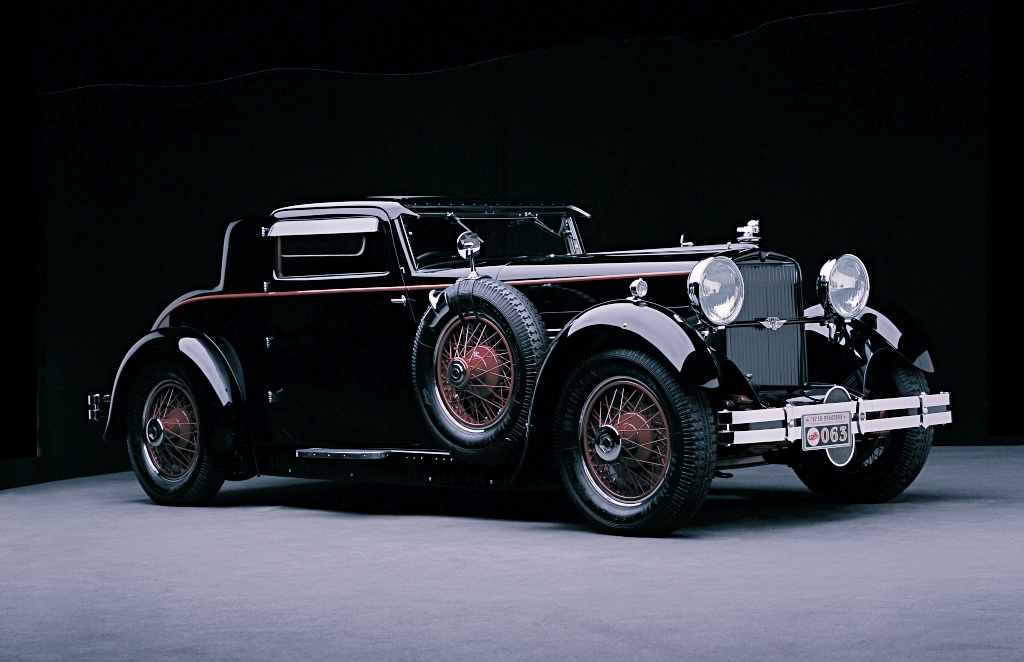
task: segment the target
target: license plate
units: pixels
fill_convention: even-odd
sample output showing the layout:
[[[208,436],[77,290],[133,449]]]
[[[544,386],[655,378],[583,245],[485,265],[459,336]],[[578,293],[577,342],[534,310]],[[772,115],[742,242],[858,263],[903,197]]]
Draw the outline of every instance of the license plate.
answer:
[[[853,435],[850,411],[815,414],[807,414],[802,416],[803,450],[810,450],[851,446]]]

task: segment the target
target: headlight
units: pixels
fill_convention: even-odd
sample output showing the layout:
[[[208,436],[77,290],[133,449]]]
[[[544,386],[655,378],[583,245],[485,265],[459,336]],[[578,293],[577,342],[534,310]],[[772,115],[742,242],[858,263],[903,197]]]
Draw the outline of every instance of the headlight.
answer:
[[[817,282],[817,295],[823,307],[829,312],[846,320],[854,318],[862,312],[867,302],[870,286],[867,270],[862,261],[854,255],[845,254],[827,261],[820,270]]]
[[[739,269],[733,261],[724,257],[712,257],[700,261],[693,269],[688,277],[687,288],[691,304],[701,317],[714,326],[724,326],[735,320],[741,310],[744,298],[744,282]]]

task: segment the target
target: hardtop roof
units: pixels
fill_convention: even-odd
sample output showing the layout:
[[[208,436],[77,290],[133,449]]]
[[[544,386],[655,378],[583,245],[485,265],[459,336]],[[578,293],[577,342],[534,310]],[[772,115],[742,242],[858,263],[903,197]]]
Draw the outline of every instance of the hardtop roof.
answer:
[[[457,199],[438,196],[376,196],[360,200],[323,202],[288,206],[276,209],[270,215],[276,219],[293,218],[300,216],[328,216],[360,209],[373,208],[381,210],[392,220],[403,214],[416,216],[454,213],[458,216],[477,219],[492,218],[509,218],[539,215],[570,215],[577,217],[590,218],[590,214],[573,205],[525,203],[518,204],[476,199]]]

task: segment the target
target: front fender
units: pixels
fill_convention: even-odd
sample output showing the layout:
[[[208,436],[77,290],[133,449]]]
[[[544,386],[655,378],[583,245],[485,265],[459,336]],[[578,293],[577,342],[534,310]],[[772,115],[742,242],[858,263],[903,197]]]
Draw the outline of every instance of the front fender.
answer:
[[[848,348],[856,352],[862,365],[870,360],[873,354],[884,349],[894,351],[916,367],[927,373],[934,372],[933,357],[931,346],[924,332],[912,317],[903,310],[894,306],[889,306],[883,311],[878,308],[866,307],[858,317],[847,323],[848,341]],[[823,307],[819,304],[806,309],[804,313],[805,317],[820,317],[823,313]],[[810,332],[828,337],[828,332],[825,327],[808,324],[805,328]]]
[[[106,441],[122,440],[126,434],[125,421],[127,404],[132,381],[143,367],[160,361],[177,363],[198,377],[213,397],[211,402],[219,404],[222,412],[229,412],[234,405],[245,402],[245,388],[238,359],[233,349],[226,341],[214,339],[196,330],[178,327],[163,327],[155,330],[138,340],[125,355],[118,369],[111,394],[110,409],[103,435]]]
[[[542,455],[534,450],[550,435],[555,407],[565,380],[572,368],[587,356],[610,348],[631,348],[645,351],[662,359],[688,381],[708,389],[717,388],[720,383],[718,367],[710,349],[701,335],[674,312],[657,304],[640,301],[612,301],[589,308],[572,319],[553,340],[539,372],[536,390],[530,403],[527,440],[516,476],[529,473],[544,462],[526,462],[527,454],[537,458]]]
[[[691,382],[710,389],[718,386],[718,373],[710,350],[699,333],[672,311],[659,305],[640,301],[616,301],[595,306],[583,312],[567,324],[553,342],[540,372],[538,382],[542,381],[549,363],[557,363],[559,356],[566,352],[571,353],[581,345],[590,353],[595,336],[623,338],[624,346],[646,344]]]

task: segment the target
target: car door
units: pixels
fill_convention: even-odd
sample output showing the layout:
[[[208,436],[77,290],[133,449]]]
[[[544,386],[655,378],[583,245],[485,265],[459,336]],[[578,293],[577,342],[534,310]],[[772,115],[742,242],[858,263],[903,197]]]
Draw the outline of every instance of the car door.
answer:
[[[275,242],[276,260],[272,282],[267,283],[271,333],[267,340],[269,416],[276,443],[344,448],[417,446],[429,438],[414,398],[409,368],[416,322],[411,310],[388,219],[367,215],[278,220],[268,231],[268,239]]]

